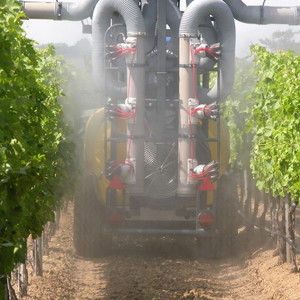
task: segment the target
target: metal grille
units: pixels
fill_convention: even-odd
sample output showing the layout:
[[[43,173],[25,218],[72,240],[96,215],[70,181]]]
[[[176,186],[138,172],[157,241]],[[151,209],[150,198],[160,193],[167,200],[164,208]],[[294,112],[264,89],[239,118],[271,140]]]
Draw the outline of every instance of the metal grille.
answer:
[[[174,143],[172,144],[157,143],[149,142],[145,142],[144,156],[145,166],[145,196],[156,199],[170,198],[176,194],[177,182],[178,164],[177,149]]]

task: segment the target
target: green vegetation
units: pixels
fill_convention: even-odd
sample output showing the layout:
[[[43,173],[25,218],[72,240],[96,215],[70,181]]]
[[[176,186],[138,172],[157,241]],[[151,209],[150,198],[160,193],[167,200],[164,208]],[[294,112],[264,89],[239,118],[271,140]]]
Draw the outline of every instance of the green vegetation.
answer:
[[[229,124],[231,136],[231,164],[233,168],[251,168],[257,186],[275,196],[283,197],[287,194],[291,195],[293,201],[298,202],[300,195],[300,134],[300,92],[299,87],[300,65],[300,55],[295,56],[292,51],[282,52],[284,51],[270,52],[263,47],[256,45],[251,48],[254,58],[254,62],[243,60],[237,61],[237,70],[234,91],[229,99],[225,102],[224,114]]]
[[[233,169],[242,169],[244,168],[249,169],[250,161],[250,150],[252,146],[252,141],[253,137],[252,132],[247,131],[247,125],[249,121],[251,109],[255,100],[250,96],[255,86],[256,78],[253,61],[248,59],[236,59],[236,67],[235,82],[233,91],[225,103],[224,108],[224,116],[226,119],[229,127],[231,139],[230,140],[230,164]]]
[[[46,222],[53,220],[54,211],[59,205],[59,201],[66,189],[71,188],[73,179],[70,173],[73,167],[73,145],[68,139],[69,130],[62,120],[62,109],[57,99],[62,96],[62,92],[57,74],[61,67],[61,61],[54,56],[54,51],[51,47],[40,51],[35,48],[33,42],[25,37],[21,27],[21,21],[20,4],[13,0],[0,0],[0,143],[0,285],[0,299],[4,298],[4,288],[6,281],[6,274],[9,274],[17,263],[24,262],[26,255],[26,238],[31,234],[35,237],[40,235]]]
[[[251,112],[251,121],[249,124],[254,135],[251,163],[252,172],[256,180],[258,187],[270,192],[275,196],[279,196],[283,197],[288,193],[294,201],[298,202],[300,195],[300,122],[299,118],[300,114],[300,92],[299,88],[300,66],[300,55],[295,56],[292,51],[272,53],[260,46],[253,46],[252,51],[255,55],[256,72],[258,79],[253,95],[256,100]]]

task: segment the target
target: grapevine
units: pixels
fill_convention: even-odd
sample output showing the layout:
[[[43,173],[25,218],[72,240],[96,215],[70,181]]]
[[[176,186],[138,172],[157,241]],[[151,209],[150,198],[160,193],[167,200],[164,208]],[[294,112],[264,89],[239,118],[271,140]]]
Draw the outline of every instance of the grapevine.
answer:
[[[268,203],[272,202],[271,210],[272,230],[266,230],[277,236],[277,245],[280,255],[279,263],[287,260],[292,263],[293,270],[297,270],[295,255],[294,235],[292,222],[300,194],[300,175],[299,171],[300,163],[300,138],[299,134],[300,126],[299,118],[300,108],[299,76],[300,56],[288,51],[269,52],[263,47],[256,45],[251,48],[254,58],[254,72],[239,71],[242,64],[238,61],[238,69],[234,91],[232,95],[225,104],[225,113],[231,133],[231,166],[236,170],[244,169],[244,180],[239,180],[240,194],[240,205],[243,206],[245,220],[249,230],[254,225],[261,226],[256,221],[259,202],[263,200],[264,206],[264,211],[260,218],[261,225],[266,214]],[[258,193],[253,186],[254,183],[263,193],[267,192],[268,196]],[[254,181],[250,176],[251,171]],[[251,196],[255,190],[255,196]],[[247,64],[246,59],[243,64]]]
[[[63,95],[60,85],[57,72],[61,67],[62,62],[54,56],[54,51],[52,47],[39,51],[34,47],[34,42],[26,38],[20,26],[22,14],[19,3],[13,0],[0,0],[0,143],[0,286],[0,299],[4,298],[5,293],[6,275],[10,273],[16,264],[24,262],[26,255],[26,240],[29,235],[36,237],[42,233],[43,225],[54,218],[54,211],[59,205],[59,200],[66,188],[71,187],[72,179],[69,172],[73,167],[73,145],[68,138],[69,130],[62,120],[63,110],[57,99]]]
[[[254,133],[251,166],[252,172],[260,189],[264,189],[276,196],[284,197],[287,194],[291,195],[293,201],[298,203],[300,195],[300,138],[299,134],[300,130],[300,92],[299,87],[300,65],[300,55],[295,56],[292,51],[272,53],[259,46],[253,46],[252,51],[255,55],[255,63],[257,66],[257,74],[259,78],[253,96],[256,100],[251,115],[252,120],[249,124],[252,128],[252,132]]]

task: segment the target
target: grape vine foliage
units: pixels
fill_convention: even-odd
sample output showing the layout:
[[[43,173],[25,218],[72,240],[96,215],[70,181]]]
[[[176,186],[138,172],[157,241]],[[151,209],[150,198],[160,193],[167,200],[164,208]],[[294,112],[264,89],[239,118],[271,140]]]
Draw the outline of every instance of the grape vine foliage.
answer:
[[[0,299],[4,299],[4,286],[6,282],[6,275],[10,273],[16,264],[25,261],[26,253],[26,239],[31,234],[34,238],[41,234],[44,224],[48,221],[53,220],[55,210],[59,205],[59,200],[66,189],[72,185],[72,177],[70,173],[74,166],[74,147],[68,138],[69,129],[62,120],[62,109],[57,98],[63,95],[58,75],[62,62],[54,56],[54,51],[51,47],[40,51],[36,49],[34,42],[26,37],[24,32],[21,28],[23,14],[19,2],[12,0],[0,0],[0,163]]]

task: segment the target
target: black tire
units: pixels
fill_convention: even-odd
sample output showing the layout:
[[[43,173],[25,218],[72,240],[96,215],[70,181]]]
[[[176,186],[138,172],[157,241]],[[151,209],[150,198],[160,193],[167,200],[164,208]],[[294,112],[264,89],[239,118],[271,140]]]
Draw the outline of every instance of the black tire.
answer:
[[[217,238],[213,235],[214,236],[205,237],[201,237],[197,238],[196,242],[197,252],[197,257],[201,258],[205,258],[212,259],[216,258],[216,243],[215,238]]]
[[[200,257],[209,258],[225,258],[234,255],[236,247],[236,241],[238,230],[237,195],[237,191],[231,178],[230,175],[223,175],[218,182],[218,188],[216,192],[216,203],[215,228],[212,236],[197,238],[197,250]]]
[[[74,224],[73,228],[74,232],[74,244],[76,252],[78,255],[89,258],[102,256],[107,254],[111,245],[111,238],[103,232],[103,225],[105,218],[105,210],[99,199],[99,194],[97,188],[98,184],[96,176],[92,175],[86,175],[83,184],[75,197],[74,212]]]
[[[216,257],[218,258],[229,257],[233,255],[235,251],[236,247],[236,242],[238,230],[238,219],[237,202],[238,200],[237,191],[234,180],[232,180],[232,174],[227,175],[223,175],[220,179],[218,183],[218,188],[216,192],[217,193],[216,197],[217,201],[216,208],[216,225],[217,229],[216,244]]]

